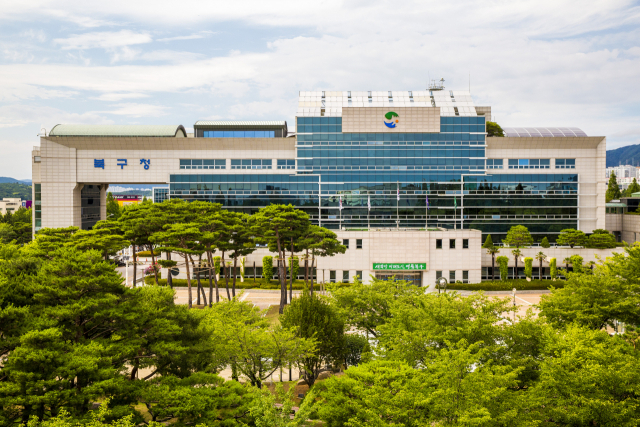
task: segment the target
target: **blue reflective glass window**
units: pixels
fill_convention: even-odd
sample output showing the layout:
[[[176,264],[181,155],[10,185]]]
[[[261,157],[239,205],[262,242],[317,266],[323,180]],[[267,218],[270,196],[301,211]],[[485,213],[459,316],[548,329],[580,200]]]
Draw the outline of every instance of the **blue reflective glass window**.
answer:
[[[518,159],[518,165],[523,166],[529,165],[529,159]]]

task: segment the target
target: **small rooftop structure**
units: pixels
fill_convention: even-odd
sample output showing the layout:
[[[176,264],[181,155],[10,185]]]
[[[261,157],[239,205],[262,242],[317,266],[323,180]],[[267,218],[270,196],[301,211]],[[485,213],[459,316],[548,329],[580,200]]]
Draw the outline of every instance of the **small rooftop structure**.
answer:
[[[287,137],[287,121],[242,121],[220,120],[201,120],[194,123],[194,129],[195,137],[270,137]],[[264,135],[260,132],[267,132],[269,135]],[[246,135],[238,134],[241,132],[246,132]],[[215,132],[215,136],[210,133]]]
[[[58,124],[52,128],[49,134],[50,137],[186,137],[186,129],[181,125],[88,125]]]
[[[512,128],[503,128],[506,137],[584,137],[589,136],[583,131],[576,127],[525,127],[527,128],[519,127]]]

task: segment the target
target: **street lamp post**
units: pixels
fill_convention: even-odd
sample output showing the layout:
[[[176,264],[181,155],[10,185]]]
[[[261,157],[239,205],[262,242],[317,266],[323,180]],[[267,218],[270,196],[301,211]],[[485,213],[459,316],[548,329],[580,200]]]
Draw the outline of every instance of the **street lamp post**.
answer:
[[[516,315],[516,288],[513,288],[512,291],[513,298],[514,314],[514,321],[515,323]]]

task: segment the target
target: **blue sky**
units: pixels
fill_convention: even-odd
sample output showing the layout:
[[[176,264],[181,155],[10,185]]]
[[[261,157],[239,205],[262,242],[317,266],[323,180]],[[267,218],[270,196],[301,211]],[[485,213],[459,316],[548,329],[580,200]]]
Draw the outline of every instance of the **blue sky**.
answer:
[[[299,90],[425,90],[428,78],[444,78],[447,89],[467,89],[471,73],[471,91],[476,105],[490,105],[494,116],[502,126],[578,126],[591,135],[606,135],[609,149],[640,142],[640,1],[545,1],[378,1],[372,0],[338,1],[146,1],[83,2],[60,0],[4,0],[0,8],[0,176],[30,179],[30,152],[40,128],[51,129],[56,123],[181,124],[188,128],[201,119],[286,119],[292,128]]]

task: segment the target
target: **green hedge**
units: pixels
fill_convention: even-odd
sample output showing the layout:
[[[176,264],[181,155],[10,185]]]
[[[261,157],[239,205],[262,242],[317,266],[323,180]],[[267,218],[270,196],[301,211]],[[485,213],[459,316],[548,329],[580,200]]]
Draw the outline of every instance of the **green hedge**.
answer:
[[[564,281],[560,280],[541,280],[533,279],[529,282],[523,279],[516,279],[518,280],[495,281],[486,281],[474,284],[469,284],[455,283],[447,285],[447,289],[456,290],[464,290],[477,291],[481,290],[488,291],[511,291],[514,287],[518,290],[546,290],[550,287],[561,288],[564,286]]]
[[[280,283],[276,280],[272,280],[268,283],[266,283],[261,279],[256,279],[255,285],[252,278],[250,279],[245,279],[245,282],[236,281],[236,289],[267,289],[280,290]],[[173,279],[172,282],[174,287],[187,287],[188,285],[186,279]],[[304,280],[295,280],[293,284],[293,290],[302,290],[304,287]],[[148,275],[145,279],[145,283],[149,285],[155,284],[154,277]],[[167,279],[159,279],[159,286],[167,286]],[[201,279],[201,284],[207,288],[208,288],[208,279]],[[224,279],[218,282],[219,288],[225,288],[225,284]],[[194,278],[192,281],[192,286],[196,286],[197,282]],[[232,289],[232,280],[230,279],[229,284],[229,288]],[[289,282],[287,282],[287,289],[289,289]],[[318,284],[314,282],[314,289]]]
[[[135,254],[139,257],[151,257],[151,251],[140,251]],[[161,252],[159,251],[154,251],[154,255],[157,256],[161,255]]]

